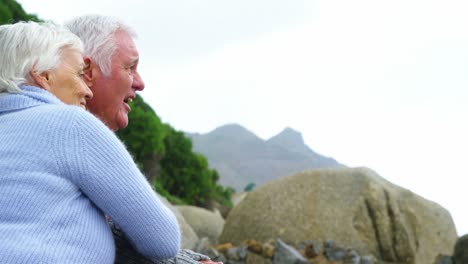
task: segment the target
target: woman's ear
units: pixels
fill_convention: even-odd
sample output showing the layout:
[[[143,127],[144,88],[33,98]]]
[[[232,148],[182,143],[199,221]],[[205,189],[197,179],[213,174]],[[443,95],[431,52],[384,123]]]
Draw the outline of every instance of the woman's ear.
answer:
[[[35,67],[32,67],[34,68],[30,71],[30,75],[32,79],[32,80],[35,84],[41,88],[45,89],[45,90],[49,91],[51,90],[50,79],[51,78],[50,73],[49,71],[45,71],[39,74],[35,69]]]

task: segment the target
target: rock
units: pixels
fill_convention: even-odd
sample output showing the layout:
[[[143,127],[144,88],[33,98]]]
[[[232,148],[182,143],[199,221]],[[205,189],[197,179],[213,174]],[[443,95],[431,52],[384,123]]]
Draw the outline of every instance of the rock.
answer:
[[[238,248],[238,254],[240,258],[240,259],[245,260],[248,253],[249,252],[248,249],[247,245],[243,245],[239,247]]]
[[[334,261],[342,261],[346,256],[346,251],[343,247],[337,246],[333,243],[335,242],[331,240],[329,240],[325,242],[324,251],[325,254],[329,260]]]
[[[263,244],[262,251],[262,255],[263,257],[271,259],[274,255],[275,251],[275,246],[272,244],[276,242],[273,240],[271,240]]]
[[[175,206],[179,211],[187,222],[192,228],[195,232],[199,238],[204,237],[208,237],[213,244],[216,244],[224,226],[225,221],[219,212],[220,211],[213,212],[206,209],[194,206]]]
[[[304,254],[306,257],[307,258],[314,258],[318,256],[321,253],[322,249],[321,242],[316,240],[307,240],[309,241],[304,241]]]
[[[308,264],[309,262],[292,247],[284,243],[281,239],[277,239],[276,242],[276,250],[273,259],[273,264]]]
[[[322,254],[317,255],[314,259],[313,257],[313,262],[311,263],[316,264],[330,264],[330,263],[326,257],[326,256],[321,253]]]
[[[263,245],[259,242],[255,240],[248,240],[244,243],[247,244],[249,250],[254,253],[258,254],[262,254],[263,249]]]
[[[225,255],[228,260],[232,262],[233,261],[244,261],[246,258],[249,252],[247,248],[247,245],[242,245],[238,247],[233,247],[229,248],[225,251]]]
[[[352,250],[348,250],[346,253],[346,255],[344,261],[345,264],[360,264],[361,260],[359,255],[356,251]]]
[[[195,249],[195,253],[196,252],[206,255],[211,259],[213,260],[217,260],[222,261],[219,259],[221,259],[225,260],[223,255],[219,253],[217,249],[213,247],[212,246],[208,238],[204,237],[205,238],[201,238]]]
[[[458,238],[458,239],[454,248],[454,253],[453,257],[454,261],[455,264],[463,263],[468,263],[468,234],[466,234]]]
[[[345,259],[346,255],[346,252],[344,248],[338,247],[339,248],[335,248],[327,252],[326,251],[326,256],[327,256],[329,260],[337,261],[341,261]]]
[[[249,252],[247,255],[246,260],[246,264],[270,264],[272,263],[270,259],[266,258],[263,257],[263,256],[253,253]]]
[[[214,212],[218,211],[222,216],[224,220],[227,216],[231,208],[229,206],[225,205],[222,204],[214,200],[208,199],[210,200],[208,200],[198,206],[207,209],[210,211]]]
[[[220,255],[216,258],[211,258],[211,260],[218,262],[219,262],[223,263],[228,264],[227,260],[224,255],[220,254],[222,255]]]
[[[454,264],[453,259],[451,256],[443,255],[438,255],[434,263],[435,264]],[[463,263],[465,262],[461,262],[459,263]]]
[[[248,192],[237,192],[232,195],[231,200],[234,208],[237,205],[247,196]]]
[[[372,256],[361,256],[360,260],[360,264],[373,264],[377,263],[377,260]]]
[[[226,249],[228,249],[232,247],[233,247],[232,243],[225,243],[223,244],[218,245],[215,247],[219,252],[224,253],[228,250]]]
[[[194,250],[198,242],[199,238],[195,232],[192,228],[187,222],[184,217],[178,210],[177,208],[168,202],[166,198],[163,197],[158,194],[158,196],[161,200],[175,215],[178,221],[179,225],[180,226],[182,235],[181,248]]]
[[[232,260],[228,260],[225,262],[222,263],[231,264],[245,264],[245,262],[243,261],[236,261]]]
[[[196,245],[194,249],[195,252],[200,252],[208,248],[212,248],[212,245],[210,241],[207,237],[202,237],[204,238],[199,239],[197,244]],[[216,247],[215,249],[217,249]]]
[[[241,258],[239,254],[239,251],[237,247],[231,247],[233,248],[228,248],[225,253],[225,255],[228,260],[232,260],[237,261],[241,260]]]
[[[432,263],[439,253],[450,255],[457,239],[457,235],[453,221],[448,211],[439,205],[391,183],[367,168],[342,168],[313,170],[289,176],[267,184],[251,192],[235,207],[231,210],[220,238],[220,242],[230,242],[237,244],[246,239],[262,241],[277,237],[289,243],[296,243],[303,240],[314,239],[323,241],[330,239],[337,241],[346,248],[353,248],[361,255],[372,255],[385,262],[397,262],[411,264]]]

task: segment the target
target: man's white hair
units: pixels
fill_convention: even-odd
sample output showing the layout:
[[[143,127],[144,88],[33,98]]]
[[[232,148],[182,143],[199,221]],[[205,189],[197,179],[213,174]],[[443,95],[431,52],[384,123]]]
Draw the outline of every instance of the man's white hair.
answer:
[[[133,38],[137,37],[135,31],[129,26],[117,18],[112,16],[94,15],[85,15],[73,19],[66,22],[65,25],[68,29],[79,37],[82,41],[84,45],[84,56],[88,56],[92,58],[99,67],[105,76],[109,76],[111,72],[111,63],[112,57],[117,47],[115,35],[116,32],[121,31],[126,33]]]
[[[47,22],[43,23],[29,22],[19,22],[19,23],[0,26],[0,93],[7,92],[21,92],[20,85],[27,84],[27,77],[33,69],[38,74],[55,69],[61,61],[61,56],[63,48],[70,48],[82,52],[83,46],[79,38],[68,30],[63,27]]]

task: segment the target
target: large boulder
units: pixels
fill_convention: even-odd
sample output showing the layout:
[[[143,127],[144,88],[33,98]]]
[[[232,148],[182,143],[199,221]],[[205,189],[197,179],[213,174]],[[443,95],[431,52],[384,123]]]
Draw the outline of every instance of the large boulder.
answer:
[[[206,209],[194,206],[189,206],[183,205],[185,206],[175,206],[181,214],[195,232],[199,238],[208,237],[211,243],[216,244],[223,229],[225,220],[224,220],[219,211],[212,212]]]
[[[454,262],[457,263],[468,263],[468,234],[466,234],[458,238],[454,250]]]
[[[234,207],[238,205],[248,194],[248,192],[237,192],[233,194],[231,199],[233,206]]]
[[[439,253],[450,255],[457,239],[457,235],[453,221],[448,211],[437,204],[389,182],[367,168],[342,168],[313,170],[289,176],[267,184],[252,192],[230,212],[220,239],[220,243],[228,242],[239,243],[246,239],[265,241],[272,238],[279,238],[289,243],[310,239],[333,240],[348,248],[353,248],[362,254],[371,254],[384,261],[396,263],[421,264],[432,263]]]
[[[189,249],[193,250],[196,246],[199,240],[199,238],[195,232],[190,225],[185,219],[184,217],[175,206],[172,205],[167,199],[162,196],[158,194],[158,195],[161,200],[175,215],[179,224],[181,230],[182,238],[181,244],[181,248],[185,249]]]

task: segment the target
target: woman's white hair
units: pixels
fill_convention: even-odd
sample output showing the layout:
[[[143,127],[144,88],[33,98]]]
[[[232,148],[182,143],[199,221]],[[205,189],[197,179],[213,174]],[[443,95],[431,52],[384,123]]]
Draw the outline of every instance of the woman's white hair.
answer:
[[[66,22],[65,25],[68,29],[79,37],[82,41],[84,45],[84,56],[88,56],[92,58],[100,68],[102,72],[105,76],[110,76],[112,57],[117,47],[115,35],[117,31],[123,31],[132,37],[136,37],[135,31],[129,26],[117,18],[112,16],[92,15],[87,15],[78,17]]]
[[[0,26],[0,93],[7,92],[21,92],[20,86],[28,83],[27,78],[33,69],[38,74],[55,69],[61,61],[61,56],[63,48],[70,48],[82,52],[83,46],[79,38],[68,30],[63,27],[47,22],[43,23],[29,22],[19,22],[19,23]]]

